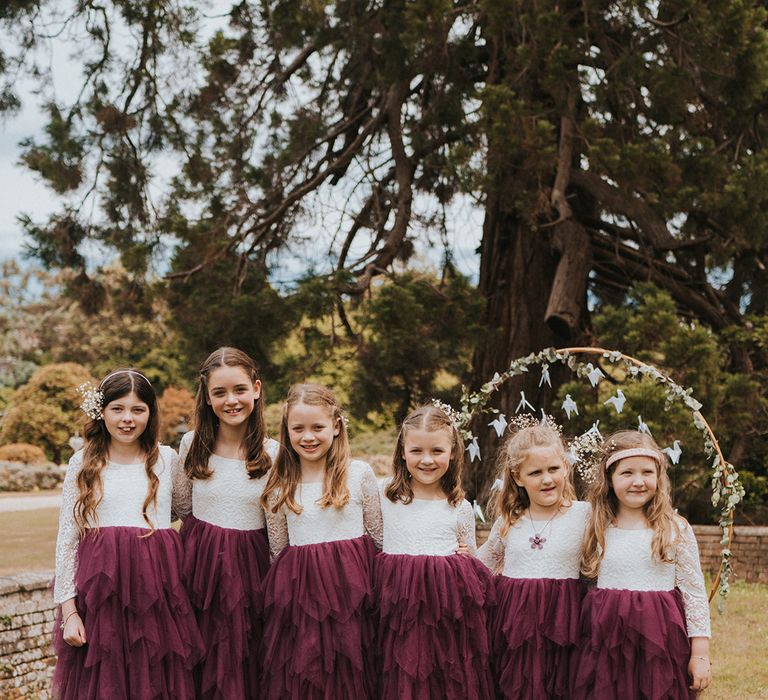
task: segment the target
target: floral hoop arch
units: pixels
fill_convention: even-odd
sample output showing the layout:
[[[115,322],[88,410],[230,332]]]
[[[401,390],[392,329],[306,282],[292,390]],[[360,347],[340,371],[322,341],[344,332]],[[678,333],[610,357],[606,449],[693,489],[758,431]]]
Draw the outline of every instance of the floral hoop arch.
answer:
[[[472,418],[483,411],[490,398],[507,379],[527,373],[530,366],[540,365],[545,372],[551,364],[560,363],[565,365],[580,378],[586,378],[595,372],[595,367],[578,360],[579,355],[595,356],[614,365],[623,365],[629,378],[637,379],[646,376],[664,387],[668,406],[674,401],[681,401],[690,409],[694,426],[701,432],[706,456],[713,459],[711,469],[712,506],[719,509],[719,525],[722,529],[720,566],[709,593],[710,602],[717,591],[719,595],[718,607],[721,611],[729,590],[731,546],[733,531],[733,517],[736,505],[743,499],[744,491],[734,466],[726,460],[712,429],[700,411],[702,404],[692,396],[692,389],[682,387],[654,366],[618,351],[592,347],[570,347],[560,349],[548,348],[511,362],[509,368],[502,374],[497,373],[475,393],[465,392],[462,397],[462,406],[459,418],[464,436],[470,440],[474,439],[469,427]]]

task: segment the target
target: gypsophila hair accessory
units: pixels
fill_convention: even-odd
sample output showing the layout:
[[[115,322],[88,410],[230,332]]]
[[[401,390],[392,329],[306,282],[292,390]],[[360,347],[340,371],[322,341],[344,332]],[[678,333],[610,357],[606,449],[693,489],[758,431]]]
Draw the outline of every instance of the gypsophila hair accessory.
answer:
[[[557,422],[552,415],[546,414],[542,411],[542,418],[537,418],[534,414],[528,413],[523,413],[517,414],[509,419],[510,430],[514,432],[540,425],[546,427],[550,428],[562,436],[563,428]]]
[[[602,438],[598,431],[589,430],[575,437],[567,443],[567,457],[584,483],[590,484],[595,481],[597,469],[604,453],[604,446]]]
[[[460,430],[463,428],[465,420],[463,415],[448,404],[443,402],[438,399],[432,399],[430,402],[431,405],[441,410],[446,414],[457,429]]]
[[[95,388],[88,382],[82,384],[78,387],[78,391],[84,399],[80,405],[81,410],[93,420],[101,420],[103,417],[103,402],[104,398],[103,393],[99,389]]]

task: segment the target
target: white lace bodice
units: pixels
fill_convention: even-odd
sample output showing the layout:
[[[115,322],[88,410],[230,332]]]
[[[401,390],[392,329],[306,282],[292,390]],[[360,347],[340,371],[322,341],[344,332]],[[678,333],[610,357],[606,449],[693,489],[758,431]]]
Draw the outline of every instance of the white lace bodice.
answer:
[[[478,556],[491,571],[500,571],[503,575],[511,578],[538,579],[542,578],[559,579],[579,579],[583,538],[591,509],[587,502],[575,501],[568,509],[554,518],[547,526],[547,520],[533,521],[525,514],[509,530],[504,540],[500,537],[501,519],[495,521],[488,539],[480,549]],[[537,533],[546,540],[541,549],[532,547],[531,539]]]
[[[651,529],[632,530],[610,527],[606,530],[605,555],[601,563],[597,584],[598,588],[620,589],[638,591],[659,591],[679,588],[683,596],[689,636],[711,637],[709,606],[699,559],[698,546],[692,528],[680,518],[680,536],[675,543],[675,562],[660,562],[653,559],[651,546],[653,534]]]
[[[191,512],[198,519],[223,528],[242,530],[251,530],[265,528],[264,512],[260,500],[268,475],[255,479],[250,478],[247,473],[244,460],[231,459],[212,454],[209,460],[209,465],[213,472],[209,478],[189,480],[181,467],[174,477],[175,487],[181,495],[176,516],[183,518]],[[191,446],[193,430],[183,436],[180,446],[180,466],[185,460]],[[276,441],[269,439],[265,441],[265,448],[274,461],[279,446]]]
[[[394,554],[447,556],[455,553],[460,542],[466,544],[472,554],[476,553],[475,523],[472,507],[465,499],[457,506],[451,506],[446,499],[433,500],[421,499],[414,499],[408,504],[393,502],[385,496],[385,491],[388,484],[388,480],[383,483],[381,494],[382,517],[383,523],[383,553]]]
[[[103,497],[96,510],[98,527],[135,527],[149,529],[142,513],[142,507],[147,495],[148,483],[144,463],[126,465],[108,462],[102,472]],[[74,507],[78,497],[77,475],[82,465],[83,450],[79,450],[70,460],[63,486],[56,550],[56,571],[53,602],[60,603],[76,596],[75,577],[79,538],[74,516]],[[148,516],[156,529],[170,528],[173,502],[173,475],[179,468],[179,457],[172,448],[160,445],[160,455],[154,469],[160,481],[155,505],[148,508]]]
[[[330,507],[321,508],[317,501],[322,497],[323,487],[322,482],[302,484],[297,487],[296,500],[303,510],[299,515],[283,507],[276,513],[267,512],[266,516],[269,542],[273,557],[277,556],[287,545],[297,546],[356,538],[368,533],[380,550],[382,543],[382,525],[381,506],[376,478],[370,466],[363,461],[351,460],[347,472],[347,484],[350,494],[349,502],[341,509]]]

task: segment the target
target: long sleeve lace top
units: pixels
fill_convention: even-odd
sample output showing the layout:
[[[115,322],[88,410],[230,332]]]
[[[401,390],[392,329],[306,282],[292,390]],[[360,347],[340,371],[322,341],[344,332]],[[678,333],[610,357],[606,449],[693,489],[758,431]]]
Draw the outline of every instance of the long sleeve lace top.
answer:
[[[639,591],[655,591],[679,589],[683,596],[688,632],[689,637],[711,637],[709,606],[695,535],[689,523],[679,518],[680,533],[675,542],[675,562],[660,562],[653,559],[652,552],[653,531],[649,529],[633,530],[610,527],[606,530],[605,555],[601,563],[597,584],[598,588],[621,589]]]
[[[214,454],[208,459],[213,474],[206,479],[189,479],[183,469],[183,463],[189,451],[193,436],[193,430],[183,436],[180,446],[180,460],[178,469],[174,472],[174,486],[179,495],[178,504],[175,508],[175,514],[182,519],[191,513],[198,519],[223,528],[242,530],[252,530],[265,528],[264,510],[259,503],[268,475],[253,479],[248,476],[244,460],[226,458]],[[264,442],[268,453],[274,462],[279,445],[276,441],[269,439]]]
[[[102,472],[103,498],[95,510],[99,527],[135,527],[149,529],[142,513],[143,504],[148,491],[148,482],[144,463],[124,464],[108,462]],[[56,572],[54,590],[54,602],[59,604],[76,596],[75,576],[79,538],[73,512],[78,497],[77,476],[82,465],[83,450],[72,455],[64,481],[55,556],[56,560]],[[172,448],[160,445],[160,454],[154,468],[159,480],[156,503],[148,508],[148,516],[157,530],[171,527],[171,512],[173,504],[173,474],[179,467],[179,457]]]
[[[472,554],[476,554],[476,547],[474,515],[470,504],[465,499],[457,506],[450,505],[446,499],[433,500],[421,499],[414,499],[408,504],[391,502],[384,493],[389,482],[385,481],[382,487],[381,496],[383,527],[383,552],[391,554],[447,556],[455,554],[459,543],[466,544]]]
[[[343,508],[321,507],[318,502],[323,492],[322,482],[299,484],[296,494],[296,500],[303,510],[299,515],[284,507],[276,513],[266,512],[268,536],[272,556],[276,557],[287,545],[296,546],[356,538],[368,533],[379,550],[382,545],[382,517],[377,480],[371,468],[366,462],[351,460],[347,472],[347,484],[350,494],[349,502]]]
[[[538,579],[579,579],[582,544],[585,530],[591,509],[588,503],[575,500],[570,507],[551,521],[533,521],[525,514],[509,530],[505,538],[500,537],[501,519],[495,521],[488,539],[479,550],[479,558],[490,570],[496,572],[500,570],[503,575],[511,578]],[[532,546],[532,539],[537,533],[545,540],[540,548]]]

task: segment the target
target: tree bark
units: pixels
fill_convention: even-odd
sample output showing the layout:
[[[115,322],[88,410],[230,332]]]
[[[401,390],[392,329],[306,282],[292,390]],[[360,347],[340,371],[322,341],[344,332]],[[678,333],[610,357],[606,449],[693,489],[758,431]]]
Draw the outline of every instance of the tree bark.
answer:
[[[503,186],[488,194],[481,247],[481,264],[478,290],[486,299],[484,325],[488,330],[487,335],[478,345],[473,358],[473,389],[492,379],[493,373],[505,371],[512,360],[549,346],[564,346],[569,338],[556,332],[545,320],[560,257],[552,245],[550,232],[533,229],[517,215],[504,207]],[[475,420],[472,428],[480,443],[482,460],[467,465],[463,484],[469,498],[476,498],[484,506],[495,475],[495,455],[500,441],[488,424],[492,418],[485,414]],[[538,388],[540,376],[536,371],[508,382],[494,398],[491,404],[509,417],[514,414],[522,389],[536,409],[547,408],[554,391],[545,385]],[[553,387],[563,380],[557,371],[552,372]]]

